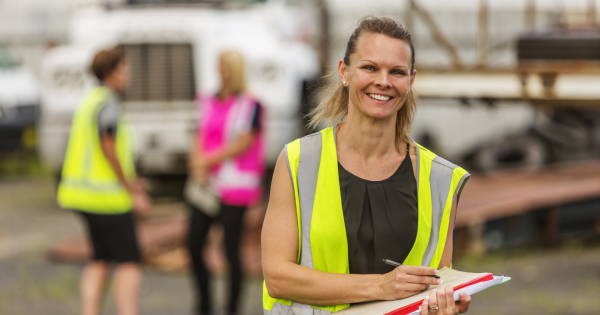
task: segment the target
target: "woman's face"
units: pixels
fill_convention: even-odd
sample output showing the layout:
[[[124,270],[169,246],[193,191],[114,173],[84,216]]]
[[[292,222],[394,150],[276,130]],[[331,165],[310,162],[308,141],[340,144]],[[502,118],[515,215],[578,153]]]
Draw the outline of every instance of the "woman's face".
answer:
[[[130,67],[127,61],[124,60],[119,63],[113,71],[105,78],[105,82],[107,82],[114,89],[120,92],[125,92],[129,85],[130,81]]]
[[[376,119],[386,119],[394,116],[403,105],[414,81],[416,71],[410,74],[411,60],[411,52],[409,44],[404,41],[379,34],[367,32],[359,36],[355,47],[355,51],[350,57],[350,65],[346,65],[343,60],[339,62],[338,70],[342,81],[346,81],[349,91],[350,102],[349,107],[350,112],[355,110],[362,115]]]

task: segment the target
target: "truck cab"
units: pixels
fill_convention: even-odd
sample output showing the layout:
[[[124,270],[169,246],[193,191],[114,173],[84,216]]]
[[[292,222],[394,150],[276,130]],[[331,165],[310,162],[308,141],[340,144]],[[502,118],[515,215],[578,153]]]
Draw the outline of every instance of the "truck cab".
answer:
[[[47,52],[42,62],[41,122],[38,148],[42,158],[54,171],[60,172],[68,139],[72,116],[85,92],[98,83],[90,73],[89,66],[96,51],[122,44],[131,69],[131,85],[123,96],[124,113],[132,129],[139,172],[145,175],[174,175],[187,173],[187,155],[197,127],[198,113],[196,96],[214,93],[219,89],[218,56],[221,51],[233,49],[238,50],[246,60],[249,92],[259,100],[265,109],[265,127],[268,163],[272,166],[285,143],[302,135],[303,128],[300,110],[304,83],[314,81],[319,74],[319,63],[317,54],[306,39],[309,25],[305,7],[286,6],[281,1],[219,1],[173,4],[165,0],[157,6],[156,1],[132,0],[126,3],[108,5],[88,1],[73,13],[69,35],[69,43]]]
[[[16,62],[12,56],[4,46],[0,45],[0,154],[8,153],[20,150],[31,150],[35,149],[35,128],[39,114],[39,83],[33,72],[25,66]]]

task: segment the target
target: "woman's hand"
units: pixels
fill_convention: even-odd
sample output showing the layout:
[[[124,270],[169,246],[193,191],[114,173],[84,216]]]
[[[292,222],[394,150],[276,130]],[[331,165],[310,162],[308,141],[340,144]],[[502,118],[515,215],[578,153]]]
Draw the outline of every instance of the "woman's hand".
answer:
[[[188,166],[191,174],[196,181],[202,184],[207,184],[209,177],[209,167],[205,157],[198,154],[191,157],[188,162]]]
[[[467,312],[471,301],[471,297],[463,291],[459,297],[459,302],[455,302],[454,297],[454,291],[452,286],[447,286],[445,287],[440,287],[436,290],[432,290],[423,302],[421,309],[421,315],[454,315]]]
[[[133,204],[133,209],[138,215],[143,216],[147,215],[152,205],[152,202],[148,195],[143,191],[140,191],[136,192],[131,195]]]
[[[382,275],[383,279],[381,287],[383,294],[383,300],[395,300],[408,297],[414,295],[427,289],[431,285],[437,285],[443,281],[427,275],[435,275],[438,271],[433,268],[403,265],[396,268],[392,271],[386,274]]]

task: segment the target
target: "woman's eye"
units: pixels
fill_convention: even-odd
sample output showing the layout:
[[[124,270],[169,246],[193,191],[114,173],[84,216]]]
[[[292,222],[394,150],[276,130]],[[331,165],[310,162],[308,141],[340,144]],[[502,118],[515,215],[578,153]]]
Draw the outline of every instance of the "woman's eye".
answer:
[[[362,69],[366,70],[370,70],[371,71],[376,69],[372,66],[363,66]]]
[[[391,74],[398,75],[402,75],[406,74],[402,71],[398,71],[396,70],[391,72],[393,73]]]

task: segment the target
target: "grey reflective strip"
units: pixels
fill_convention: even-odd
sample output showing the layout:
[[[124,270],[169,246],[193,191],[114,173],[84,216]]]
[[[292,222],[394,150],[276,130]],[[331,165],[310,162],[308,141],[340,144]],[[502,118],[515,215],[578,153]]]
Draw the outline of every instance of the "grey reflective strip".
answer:
[[[292,181],[292,185],[294,188],[295,190],[294,184],[293,177],[290,164],[289,161],[287,149],[287,143],[284,147],[284,151],[287,168],[290,176],[290,180]]]
[[[291,313],[289,314],[300,315],[313,315],[313,310],[311,306],[307,304],[299,303],[291,301],[291,308],[290,306]]]
[[[297,174],[298,192],[300,202],[302,234],[302,247],[300,264],[307,267],[314,268],[313,263],[311,246],[310,241],[310,230],[315,196],[320,163],[320,159],[322,148],[322,136],[320,132],[300,139],[300,154]]]
[[[271,311],[265,310],[264,311],[265,314],[274,315],[293,315],[292,311],[291,306],[282,304],[276,302],[273,304],[273,308]]]
[[[320,158],[322,150],[322,134],[319,132],[300,139],[300,153],[297,174],[298,195],[300,203],[301,221],[301,251],[300,264],[310,268],[314,268],[310,238],[310,230],[317,183],[320,164]],[[265,315],[326,315],[332,312],[313,308],[307,304],[292,302],[290,306],[274,302],[272,310],[263,310]],[[286,145],[285,151],[288,170],[293,181]]]
[[[286,305],[275,302],[272,310],[267,310],[263,309],[263,314],[266,315],[327,315],[332,313],[332,312],[325,310],[313,308],[310,305],[292,302],[291,306]]]
[[[99,113],[104,106],[106,106],[106,102],[111,98],[111,94],[106,94],[107,92],[106,87],[98,87],[93,92],[97,94],[105,94],[103,100],[96,104],[92,113],[91,122],[91,126],[94,126],[96,138],[98,139],[99,146],[101,146],[100,140],[98,132],[98,117]],[[91,177],[90,173],[93,171],[91,166],[93,157],[93,143],[85,145],[83,161],[83,174],[85,174],[85,177],[89,178]],[[88,139],[89,141],[93,141],[93,139]]]
[[[457,166],[439,157],[435,157],[431,164],[430,181],[432,212],[432,218],[431,231],[428,245],[423,257],[421,266],[429,266],[436,251],[439,238],[439,233],[444,211],[444,207],[449,193],[452,179],[453,171]]]
[[[417,144],[414,140],[411,139],[412,143],[413,142],[416,152],[416,157],[417,155],[416,162],[416,174],[417,188],[418,190],[420,167],[420,150]]]
[[[64,185],[72,187],[81,187],[97,191],[108,192],[116,192],[120,191],[125,188],[118,183],[111,184],[111,183],[102,184],[98,183],[93,183],[88,181],[82,180],[78,180],[63,178],[61,181],[61,185]]]
[[[338,124],[336,124],[333,126],[334,142],[337,143],[337,130]]]

